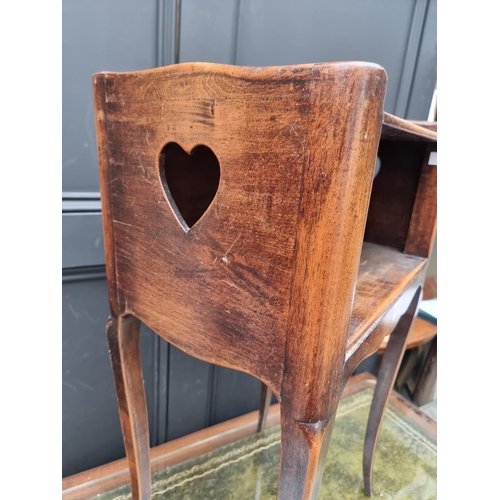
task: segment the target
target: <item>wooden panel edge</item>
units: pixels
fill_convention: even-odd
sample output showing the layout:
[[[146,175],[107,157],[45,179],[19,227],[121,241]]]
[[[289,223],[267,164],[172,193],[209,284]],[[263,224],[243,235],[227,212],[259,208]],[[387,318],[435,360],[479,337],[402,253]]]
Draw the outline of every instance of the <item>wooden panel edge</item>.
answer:
[[[404,250],[404,253],[429,258],[433,247],[436,232],[437,218],[437,165],[430,164],[430,160],[431,154],[437,150],[436,144],[429,144],[426,150],[425,158],[420,177]]]
[[[423,127],[418,122],[405,120],[391,114],[384,112],[382,132],[382,138],[390,138],[394,135],[389,132],[393,131],[397,134],[394,136],[399,136],[402,138],[417,140],[425,140],[435,142],[437,141],[437,132],[433,131],[430,127]]]

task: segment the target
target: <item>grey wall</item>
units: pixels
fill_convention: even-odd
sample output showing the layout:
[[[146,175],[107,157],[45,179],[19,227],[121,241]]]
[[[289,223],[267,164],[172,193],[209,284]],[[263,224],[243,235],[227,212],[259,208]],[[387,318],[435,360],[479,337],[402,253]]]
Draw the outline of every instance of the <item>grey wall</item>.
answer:
[[[106,70],[131,71],[186,61],[206,61],[245,65],[264,65],[343,60],[364,60],[378,63],[385,67],[390,78],[385,110],[409,118],[426,120],[436,79],[436,0],[428,0],[230,0],[63,0],[63,179],[62,183],[63,271],[63,477],[125,456],[105,338],[105,323],[108,313],[104,263],[91,80],[93,73]],[[244,374],[210,365],[189,357],[160,339],[145,328],[141,343],[151,431],[151,445],[155,445],[258,408],[259,382]]]

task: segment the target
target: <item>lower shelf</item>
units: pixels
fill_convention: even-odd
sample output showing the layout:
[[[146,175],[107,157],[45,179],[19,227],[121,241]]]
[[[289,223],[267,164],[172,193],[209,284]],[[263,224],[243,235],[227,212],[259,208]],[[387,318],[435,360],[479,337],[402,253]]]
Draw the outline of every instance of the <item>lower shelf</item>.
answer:
[[[372,328],[374,323],[393,306],[424,268],[428,259],[404,254],[392,248],[365,242],[363,245],[350,325],[347,347],[348,352],[353,351],[360,340],[365,338],[368,331]]]

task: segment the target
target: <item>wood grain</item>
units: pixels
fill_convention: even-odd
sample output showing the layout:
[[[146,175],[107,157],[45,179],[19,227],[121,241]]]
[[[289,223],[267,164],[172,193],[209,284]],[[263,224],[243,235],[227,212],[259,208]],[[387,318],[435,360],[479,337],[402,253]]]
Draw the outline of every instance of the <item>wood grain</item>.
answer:
[[[149,440],[148,417],[139,349],[140,322],[132,316],[122,316],[116,320],[112,318],[107,322],[107,330],[108,342],[119,406],[119,411],[124,439],[125,448],[129,463],[133,499],[147,500],[151,497]]]
[[[147,424],[137,342],[126,324],[142,322],[181,350],[209,362],[250,373],[265,383],[282,403],[283,444],[278,498],[289,500],[317,498],[330,433],[341,392],[354,367],[375,350],[404,314],[417,288],[422,285],[427,254],[424,250],[433,240],[422,212],[433,206],[435,177],[422,175],[427,145],[437,139],[433,130],[382,113],[388,75],[380,66],[367,63],[332,63],[263,68],[238,67],[203,63],[187,63],[147,71],[95,74],[94,84],[107,271],[111,309],[111,348],[123,430],[135,499],[148,498]],[[376,154],[382,161],[381,171],[373,183]],[[263,412],[270,394],[265,393]]]
[[[381,140],[377,155],[380,160],[380,171],[374,180],[367,220],[364,240],[392,247],[400,251],[404,250],[407,240],[423,164],[426,160],[426,154],[427,144],[422,142],[401,140]]]
[[[277,69],[271,82],[267,71],[256,79],[257,90],[243,76],[250,72],[244,72],[237,78],[219,72],[187,72],[183,79],[177,78],[180,67],[165,69],[170,75],[157,84],[157,70],[150,73],[155,89],[154,97],[149,94],[146,77],[135,75],[99,75],[111,89],[107,107],[107,131],[113,165],[110,182],[113,187],[113,226],[115,246],[117,293],[121,314],[135,315],[162,337],[188,353],[210,362],[247,371],[264,381],[279,398],[294,247],[294,239],[303,166],[303,152],[308,110],[310,77],[288,69],[280,76]],[[209,147],[219,159],[221,174],[219,189],[210,208],[196,225],[187,232],[180,225],[159,182],[159,157],[165,143],[176,142],[188,153],[199,143]],[[199,97],[190,100],[184,84],[188,76]],[[242,357],[240,351],[242,343],[251,346]],[[250,93],[253,88],[252,98],[242,99]],[[136,93],[127,98],[127,91]]]
[[[346,359],[350,358],[362,345],[366,340],[371,330],[396,304],[406,291],[414,285],[415,281],[421,278],[425,269],[426,259],[403,254],[393,249],[365,242],[362,246],[362,250],[354,300],[350,322],[349,334],[347,340]],[[408,304],[399,306],[406,310]],[[404,310],[400,310],[399,315],[403,314]]]
[[[437,165],[429,164],[430,154],[437,151],[436,144],[429,144],[426,150],[426,154],[420,177],[411,219],[404,251],[409,254],[422,256],[427,258],[430,257],[435,237],[437,220]]]
[[[334,417],[342,389],[343,365],[353,297],[374,168],[374,161],[380,136],[386,80],[386,73],[379,68],[353,69],[338,74],[334,68],[324,71],[311,100],[302,193],[300,200],[290,304],[282,394],[282,442],[279,499],[312,499],[317,497]]]
[[[400,139],[420,141],[435,142],[437,141],[437,125],[433,121],[431,126],[428,122],[422,122],[405,120],[384,112],[382,138]]]

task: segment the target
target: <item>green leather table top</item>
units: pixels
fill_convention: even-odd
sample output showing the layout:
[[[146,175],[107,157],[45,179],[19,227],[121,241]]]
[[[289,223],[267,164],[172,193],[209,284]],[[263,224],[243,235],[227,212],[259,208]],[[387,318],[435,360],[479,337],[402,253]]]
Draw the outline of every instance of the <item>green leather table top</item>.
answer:
[[[186,462],[156,473],[153,477],[153,500],[274,500],[276,496],[279,462],[280,440],[280,430],[277,426]],[[374,497],[389,499],[429,500],[437,498],[436,487],[437,476],[436,441],[412,420],[389,403],[386,411],[376,453],[374,468]],[[373,394],[372,389],[366,389],[341,400],[334,426],[319,498],[323,500],[332,499],[366,499],[362,489],[362,449],[368,414]],[[129,487],[125,486],[93,498],[101,500],[131,500]]]

